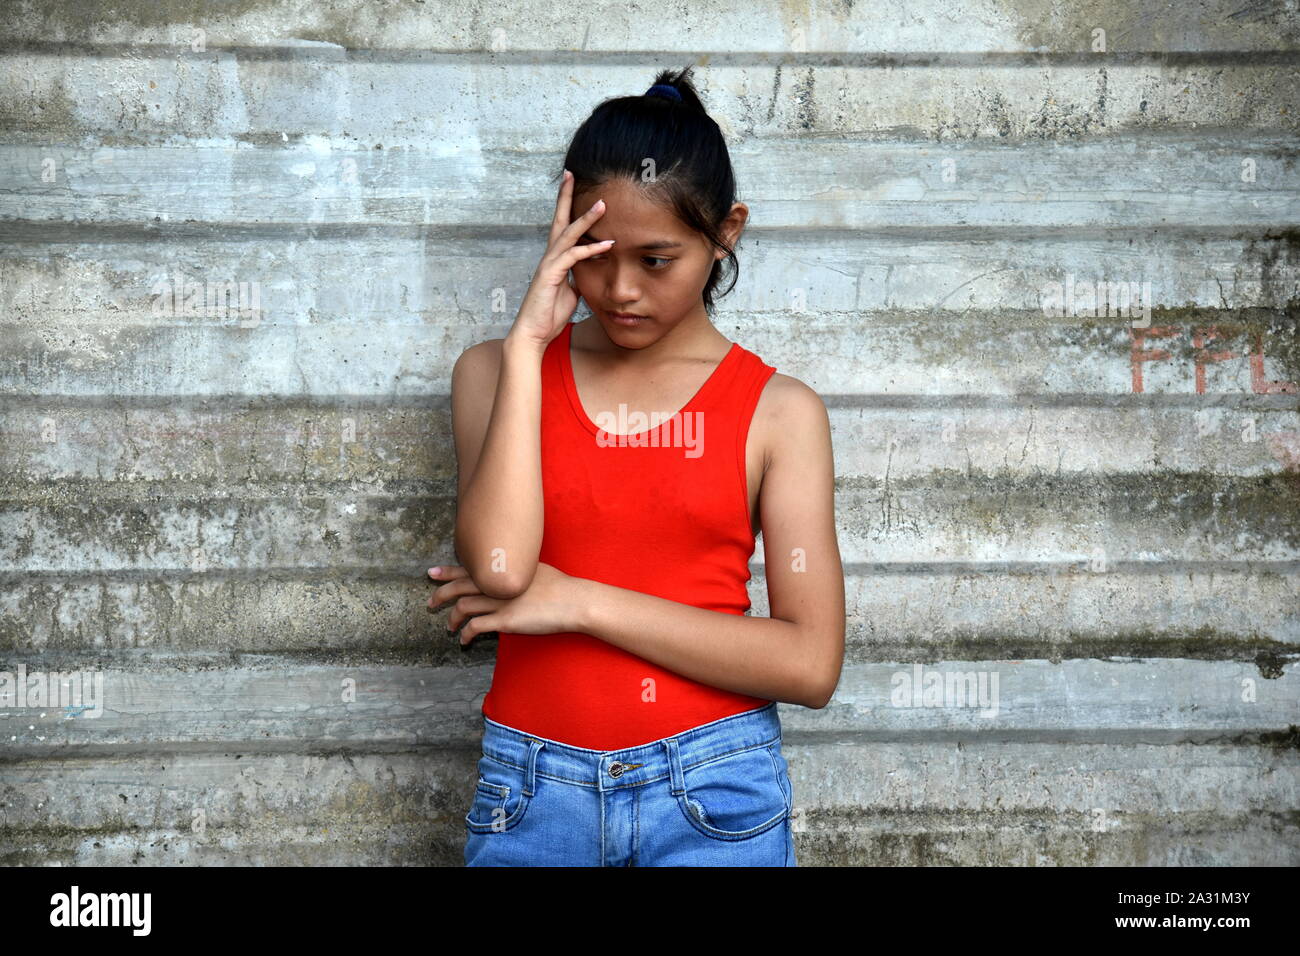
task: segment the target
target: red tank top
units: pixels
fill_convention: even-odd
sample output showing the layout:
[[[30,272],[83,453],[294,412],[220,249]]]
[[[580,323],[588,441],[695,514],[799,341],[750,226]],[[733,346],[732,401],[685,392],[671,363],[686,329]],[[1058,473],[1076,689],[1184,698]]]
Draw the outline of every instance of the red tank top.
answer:
[[[546,347],[541,364],[541,466],[545,526],[538,559],[566,573],[714,611],[742,615],[750,608],[746,586],[755,542],[747,500],[746,439],[760,392],[776,369],[736,343],[684,409],[661,424],[599,413],[593,423],[580,402],[572,371],[571,324]],[[501,632],[491,687],[482,705],[482,715],[507,726],[574,746],[597,750],[617,750],[644,744],[721,718],[767,705],[770,701],[696,682],[588,634],[521,635]]]

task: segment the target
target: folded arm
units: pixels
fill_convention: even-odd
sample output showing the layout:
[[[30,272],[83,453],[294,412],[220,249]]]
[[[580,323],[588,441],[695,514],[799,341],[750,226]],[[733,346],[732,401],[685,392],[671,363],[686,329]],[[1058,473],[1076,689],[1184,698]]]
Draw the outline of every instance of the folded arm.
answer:
[[[543,531],[540,436],[541,350],[506,339],[483,342],[466,350],[456,362],[452,376],[452,420],[458,467],[458,502],[454,538],[456,555],[484,595],[508,600],[526,591],[536,572]]]
[[[770,617],[750,617],[711,611],[594,581],[578,580],[577,629],[701,683],[748,695],[821,709],[830,701],[840,676],[845,643],[845,602],[843,575],[834,519],[834,465],[828,416],[819,395],[795,379],[785,379],[773,407],[771,434],[777,437],[765,470],[759,495]]]

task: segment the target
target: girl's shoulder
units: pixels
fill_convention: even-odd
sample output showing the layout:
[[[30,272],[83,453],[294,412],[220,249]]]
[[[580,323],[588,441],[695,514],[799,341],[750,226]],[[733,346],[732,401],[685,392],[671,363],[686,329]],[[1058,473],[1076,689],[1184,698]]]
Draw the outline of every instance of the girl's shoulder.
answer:
[[[757,432],[764,449],[764,459],[770,460],[773,452],[779,449],[784,440],[808,430],[829,427],[828,414],[823,400],[815,390],[797,378],[775,371],[767,381],[760,392],[751,424],[751,433]]]
[[[451,380],[451,391],[453,399],[464,405],[470,405],[480,412],[486,403],[486,410],[490,412],[501,367],[504,338],[482,341],[466,348],[453,365]]]
[[[807,423],[810,418],[814,419],[826,416],[826,407],[818,392],[797,378],[775,371],[761,390],[756,413],[761,410],[767,415],[778,416],[789,422],[796,423],[801,421]]]

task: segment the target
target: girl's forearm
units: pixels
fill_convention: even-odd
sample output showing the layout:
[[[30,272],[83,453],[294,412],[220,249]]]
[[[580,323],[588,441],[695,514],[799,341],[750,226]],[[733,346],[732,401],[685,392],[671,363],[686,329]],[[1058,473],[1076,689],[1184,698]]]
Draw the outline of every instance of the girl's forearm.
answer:
[[[768,617],[751,617],[712,611],[587,579],[574,579],[580,593],[574,631],[589,634],[690,679],[736,693],[816,708],[824,705],[824,696],[799,624]]]
[[[477,465],[457,508],[455,550],[476,585],[487,596],[510,599],[526,590],[537,568],[544,523],[540,450],[541,352],[536,346],[507,338],[502,347],[501,363],[493,407]]]

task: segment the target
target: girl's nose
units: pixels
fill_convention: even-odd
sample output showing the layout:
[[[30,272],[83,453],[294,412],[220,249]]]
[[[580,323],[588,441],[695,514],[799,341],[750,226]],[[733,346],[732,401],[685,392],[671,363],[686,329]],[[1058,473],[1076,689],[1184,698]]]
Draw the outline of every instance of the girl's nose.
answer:
[[[608,287],[608,300],[615,303],[630,303],[638,301],[641,297],[639,289],[636,283],[633,269],[619,265],[615,260],[611,265],[611,269]]]

